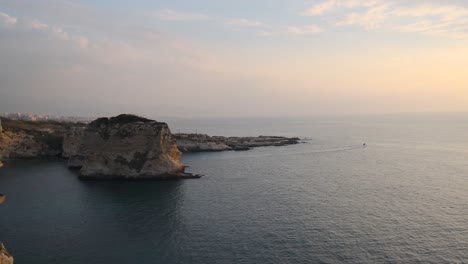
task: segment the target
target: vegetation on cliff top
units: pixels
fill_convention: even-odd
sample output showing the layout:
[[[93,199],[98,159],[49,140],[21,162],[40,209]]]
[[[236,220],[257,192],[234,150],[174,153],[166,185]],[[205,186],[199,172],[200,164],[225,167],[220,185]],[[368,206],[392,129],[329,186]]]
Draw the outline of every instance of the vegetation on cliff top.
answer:
[[[1,123],[4,130],[9,131],[17,131],[21,130],[26,131],[37,131],[51,129],[49,130],[54,130],[67,129],[71,127],[81,126],[85,126],[85,123],[65,122],[55,121],[49,120],[51,121],[32,121],[14,120],[6,118],[1,118]]]
[[[108,117],[99,118],[94,121],[90,123],[91,126],[98,127],[104,124],[104,125],[125,124],[139,122],[143,122],[145,123],[150,122],[154,122],[154,120],[149,119],[135,115],[127,114],[122,114],[115,117],[107,118]]]

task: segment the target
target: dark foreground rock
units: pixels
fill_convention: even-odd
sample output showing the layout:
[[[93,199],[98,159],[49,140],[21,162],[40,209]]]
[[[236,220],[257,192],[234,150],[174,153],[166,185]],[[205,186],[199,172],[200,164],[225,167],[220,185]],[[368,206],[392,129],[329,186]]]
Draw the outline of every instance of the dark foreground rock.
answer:
[[[156,180],[197,178],[201,176],[185,173],[185,167],[181,160],[181,153],[178,149],[167,124],[131,115],[122,115],[115,117],[97,119],[84,128],[74,128],[64,136],[63,155],[69,158],[69,166],[79,169],[79,175],[81,179],[104,180]]]
[[[279,146],[283,146],[297,144],[301,141],[296,137],[289,138],[287,137],[270,136],[248,137],[234,137],[212,136],[201,134],[175,134],[174,136],[176,140],[178,148],[183,152],[191,152],[224,151],[234,150],[238,151],[245,150],[249,150],[256,147]]]
[[[0,242],[0,264],[12,264],[14,263],[14,259],[12,255],[7,251],[3,243]]]

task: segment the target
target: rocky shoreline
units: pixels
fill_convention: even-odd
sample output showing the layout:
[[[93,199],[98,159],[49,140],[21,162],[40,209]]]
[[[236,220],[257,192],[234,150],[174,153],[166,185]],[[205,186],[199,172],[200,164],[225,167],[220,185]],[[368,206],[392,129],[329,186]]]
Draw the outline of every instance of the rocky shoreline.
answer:
[[[190,152],[207,152],[230,151],[246,151],[258,147],[281,146],[292,145],[300,143],[300,138],[294,137],[265,136],[251,137],[234,137],[210,136],[203,134],[180,134],[173,134],[179,150],[185,153]]]
[[[155,180],[188,179],[200,178],[204,175],[185,173],[186,166],[181,161],[182,153],[198,152],[243,151],[258,147],[294,145],[302,142],[296,137],[261,136],[255,137],[234,137],[212,136],[201,134],[172,134],[167,124],[136,116],[123,114],[115,117],[107,118],[100,118],[88,124],[59,122],[42,122],[22,121],[3,119],[3,128],[0,122],[0,158],[7,159],[24,159],[56,157],[67,159],[69,168],[78,170],[80,179],[91,180]]]

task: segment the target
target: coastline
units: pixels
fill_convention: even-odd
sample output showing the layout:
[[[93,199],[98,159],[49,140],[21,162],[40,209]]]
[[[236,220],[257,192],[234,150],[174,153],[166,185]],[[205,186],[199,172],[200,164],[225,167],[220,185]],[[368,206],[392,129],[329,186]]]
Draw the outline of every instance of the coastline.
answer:
[[[199,179],[205,175],[185,172],[186,166],[181,162],[182,153],[237,151],[246,151],[259,147],[277,147],[298,144],[302,142],[300,138],[296,137],[267,136],[247,137],[235,137],[211,136],[204,134],[173,134],[166,123],[156,121],[136,116],[123,114],[112,118],[100,118],[87,125],[82,123],[58,122],[40,122],[12,120],[5,120],[0,135],[0,158],[6,161],[27,159],[32,160],[65,160],[70,170],[77,171],[79,179],[84,180],[121,181],[155,181],[168,180]]]

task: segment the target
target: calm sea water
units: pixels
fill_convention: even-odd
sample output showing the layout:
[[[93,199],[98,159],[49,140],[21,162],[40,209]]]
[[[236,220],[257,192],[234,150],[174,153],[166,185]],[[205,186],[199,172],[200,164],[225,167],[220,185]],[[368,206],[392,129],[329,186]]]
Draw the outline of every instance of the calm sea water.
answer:
[[[299,136],[307,139],[305,143],[293,146],[260,148],[246,152],[205,153],[185,155],[184,160],[193,172],[207,174],[203,179],[169,182],[80,182],[74,173],[67,170],[63,161],[8,161],[0,171],[0,191],[8,195],[7,202],[0,207],[0,240],[4,241],[18,263],[32,264],[175,263],[463,263],[468,261],[468,115],[432,115],[294,119],[177,120],[170,123],[173,131],[198,132],[225,135],[276,135]]]

